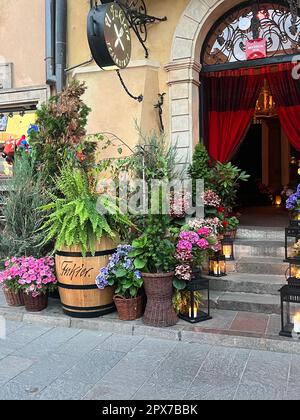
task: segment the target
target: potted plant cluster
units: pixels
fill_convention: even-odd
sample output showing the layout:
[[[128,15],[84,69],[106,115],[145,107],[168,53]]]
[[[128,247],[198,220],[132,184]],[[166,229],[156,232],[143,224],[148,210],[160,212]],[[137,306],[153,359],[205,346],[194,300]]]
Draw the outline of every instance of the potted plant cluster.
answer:
[[[114,300],[120,320],[131,321],[141,318],[143,314],[143,301],[141,291],[143,284],[141,272],[135,268],[134,260],[128,256],[134,249],[129,245],[119,245],[116,253],[112,255],[107,266],[101,269],[99,274],[96,279],[97,286],[101,290],[105,289],[108,286],[113,287],[115,291]]]
[[[2,285],[7,302],[9,306],[25,306],[25,309],[30,312],[38,312],[47,308],[48,304],[48,294],[55,290],[57,282],[54,272],[54,261],[51,257],[41,258],[37,259],[33,257],[24,257],[20,258],[13,258],[5,262],[6,269],[0,273],[0,282]]]

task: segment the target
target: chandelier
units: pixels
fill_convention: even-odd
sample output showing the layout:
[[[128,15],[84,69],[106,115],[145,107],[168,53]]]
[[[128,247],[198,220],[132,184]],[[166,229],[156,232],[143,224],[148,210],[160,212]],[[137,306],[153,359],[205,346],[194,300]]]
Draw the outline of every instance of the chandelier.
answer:
[[[254,119],[254,123],[259,124],[260,124],[262,119],[271,118],[277,115],[276,106],[272,95],[269,88],[267,81],[265,80],[263,88],[256,103]]]

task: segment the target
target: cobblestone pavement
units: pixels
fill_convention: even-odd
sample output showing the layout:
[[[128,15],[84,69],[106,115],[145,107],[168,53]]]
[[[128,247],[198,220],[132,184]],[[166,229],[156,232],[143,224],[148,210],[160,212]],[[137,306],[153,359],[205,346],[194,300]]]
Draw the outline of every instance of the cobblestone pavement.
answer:
[[[131,400],[158,399],[162,400],[247,399],[300,399],[300,355],[271,352],[193,343],[185,343],[160,339],[118,335],[105,332],[83,330],[60,327],[55,328],[10,321],[6,321],[6,338],[1,327],[0,350],[0,399],[36,399],[46,399]]]

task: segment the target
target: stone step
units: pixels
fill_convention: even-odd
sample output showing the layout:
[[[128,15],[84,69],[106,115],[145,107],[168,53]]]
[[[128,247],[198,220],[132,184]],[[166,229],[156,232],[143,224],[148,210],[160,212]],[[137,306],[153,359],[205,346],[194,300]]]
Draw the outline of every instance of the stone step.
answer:
[[[211,290],[222,292],[248,293],[257,294],[265,294],[274,295],[278,296],[278,291],[285,283],[285,276],[271,275],[248,274],[244,273],[230,273],[227,277],[217,278],[210,277],[210,284]]]
[[[288,264],[283,263],[283,259],[279,257],[259,257],[246,257],[240,258],[234,261],[227,262],[227,272],[230,273],[234,272],[241,273],[257,274],[276,275],[282,275],[284,276],[288,268]]]
[[[236,258],[239,258],[251,256],[279,257],[283,260],[285,254],[284,241],[280,240],[279,241],[269,240],[242,239],[235,240],[235,254]]]
[[[231,292],[219,293],[221,292],[211,291],[211,305],[213,309],[217,309],[237,311],[248,312],[262,313],[271,314],[280,314],[280,297],[278,292],[278,296],[266,294],[239,293]]]
[[[285,236],[285,232],[284,228],[280,228],[276,227],[277,228],[269,227],[244,226],[240,226],[237,233],[237,239],[250,239],[265,240],[284,241]]]

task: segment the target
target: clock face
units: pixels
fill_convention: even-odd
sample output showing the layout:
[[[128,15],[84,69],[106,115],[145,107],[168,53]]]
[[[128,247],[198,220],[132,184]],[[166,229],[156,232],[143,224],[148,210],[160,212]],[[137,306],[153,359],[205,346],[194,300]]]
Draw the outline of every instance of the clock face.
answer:
[[[131,57],[131,36],[129,24],[125,14],[121,8],[121,7],[114,3],[113,3],[107,7],[104,19],[104,36],[108,52],[113,62],[118,67],[122,69],[127,67],[130,61]]]

